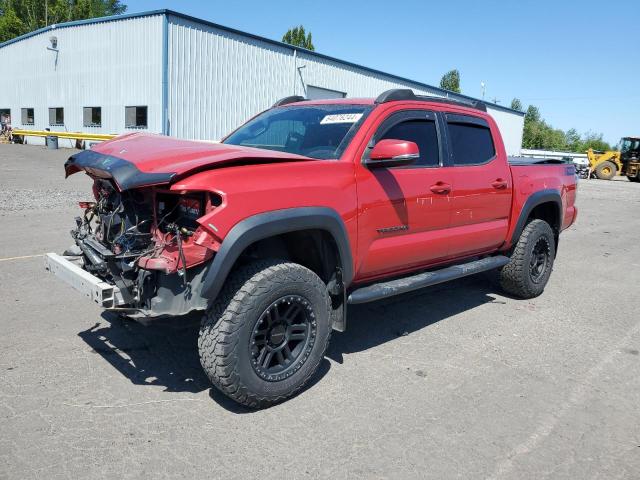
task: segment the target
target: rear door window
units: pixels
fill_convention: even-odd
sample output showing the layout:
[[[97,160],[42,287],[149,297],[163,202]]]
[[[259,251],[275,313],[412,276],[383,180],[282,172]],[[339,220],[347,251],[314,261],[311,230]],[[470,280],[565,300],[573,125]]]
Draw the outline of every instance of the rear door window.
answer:
[[[447,114],[446,120],[449,136],[449,140],[453,164],[457,166],[476,165],[487,163],[495,157],[495,148],[491,132],[487,123],[484,119],[469,116],[453,114]]]

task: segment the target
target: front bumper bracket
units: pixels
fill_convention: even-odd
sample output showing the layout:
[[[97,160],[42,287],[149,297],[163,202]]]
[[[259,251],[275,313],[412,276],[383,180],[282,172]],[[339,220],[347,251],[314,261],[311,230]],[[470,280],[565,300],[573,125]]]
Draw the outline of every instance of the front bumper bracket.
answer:
[[[96,303],[104,308],[115,308],[125,304],[119,288],[106,282],[83,269],[79,266],[73,263],[63,256],[53,253],[47,253],[44,258],[45,260],[45,269],[47,270]]]

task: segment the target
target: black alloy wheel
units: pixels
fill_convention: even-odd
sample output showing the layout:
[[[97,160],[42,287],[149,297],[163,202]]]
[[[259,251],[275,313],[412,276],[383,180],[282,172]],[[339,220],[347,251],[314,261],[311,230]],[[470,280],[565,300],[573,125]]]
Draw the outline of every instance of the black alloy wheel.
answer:
[[[315,315],[308,300],[298,295],[293,295],[280,298],[271,304],[262,314],[256,323],[251,336],[250,352],[254,371],[263,379],[269,381],[280,381],[297,371],[307,359],[314,345],[316,333],[316,324]]]
[[[537,241],[533,248],[530,261],[530,274],[533,282],[538,283],[542,277],[543,278],[550,263],[550,246],[547,238],[541,236]]]

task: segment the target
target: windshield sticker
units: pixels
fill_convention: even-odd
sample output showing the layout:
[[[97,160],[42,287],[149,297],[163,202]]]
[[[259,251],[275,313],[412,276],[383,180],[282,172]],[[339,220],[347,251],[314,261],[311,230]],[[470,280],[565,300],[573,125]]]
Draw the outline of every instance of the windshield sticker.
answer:
[[[326,115],[319,123],[323,125],[325,124],[348,123],[354,123],[358,121],[362,117],[362,113],[349,113],[347,114],[338,114]]]

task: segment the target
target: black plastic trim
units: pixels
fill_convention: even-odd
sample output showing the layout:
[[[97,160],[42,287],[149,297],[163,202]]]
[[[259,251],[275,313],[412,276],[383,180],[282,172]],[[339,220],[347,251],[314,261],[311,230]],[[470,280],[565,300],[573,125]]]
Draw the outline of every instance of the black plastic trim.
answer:
[[[466,102],[449,98],[435,97],[431,96],[417,95],[417,100],[428,102],[439,103],[451,105],[467,107],[484,112],[487,112],[487,108],[485,103],[478,101],[472,101]]]
[[[272,107],[276,107],[304,101],[306,99],[302,96],[296,95],[292,96],[285,97],[275,102]]]
[[[380,94],[375,100],[375,104],[381,104],[393,101],[419,101],[439,103],[462,106],[479,110],[485,112],[487,111],[486,106],[483,102],[477,101],[472,101],[466,102],[449,98],[421,95],[417,95],[410,89],[390,89]]]
[[[72,174],[82,170],[102,176],[113,178],[121,190],[126,190],[146,186],[170,183],[176,174],[175,172],[159,173],[146,173],[141,171],[132,163],[122,159],[108,155],[102,154],[92,150],[85,150],[70,157],[64,164],[65,172],[67,177]]]
[[[533,193],[526,201],[521,211],[514,231],[511,238],[511,245],[515,244],[518,240],[522,232],[526,225],[527,220],[534,208],[542,204],[551,202],[555,203],[558,209],[558,216],[559,222],[558,229],[560,228],[563,222],[562,207],[562,200],[559,192],[551,189],[546,189]]]
[[[397,101],[418,100],[414,93],[411,89],[390,89],[381,93],[375,100],[375,104],[381,104],[393,101]]]
[[[453,167],[453,161],[452,157],[451,150],[449,143],[450,142],[448,128],[443,112],[437,112],[436,116],[438,125],[440,143],[441,161],[442,166],[449,167]]]
[[[346,288],[351,282],[353,277],[353,265],[350,245],[344,222],[336,211],[327,207],[301,207],[268,212],[252,216],[236,224],[225,237],[219,250],[215,256],[208,271],[205,276],[202,295],[211,300],[215,299],[223,286],[229,273],[239,257],[249,246],[257,241],[290,232],[314,229],[324,230],[331,234],[336,243],[340,257],[343,282]]]
[[[498,255],[444,268],[439,270],[432,271],[379,283],[360,288],[353,291],[348,297],[348,304],[354,304],[365,303],[382,299],[420,289],[489,270],[502,267],[511,260],[506,256]]]
[[[490,129],[488,122],[483,118],[473,116],[469,115],[456,114],[452,113],[445,113],[445,118],[448,123],[465,124],[469,124],[484,127]]]

